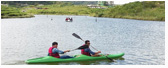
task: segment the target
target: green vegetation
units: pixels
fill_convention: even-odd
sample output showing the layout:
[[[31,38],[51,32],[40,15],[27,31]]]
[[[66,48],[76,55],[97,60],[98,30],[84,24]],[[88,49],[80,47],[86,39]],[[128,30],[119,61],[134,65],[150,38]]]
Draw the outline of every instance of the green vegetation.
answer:
[[[32,17],[34,16],[25,12],[21,12],[21,10],[16,8],[12,7],[1,6],[1,18],[21,18]]]
[[[26,11],[29,13],[38,14],[51,14],[54,15],[52,14],[59,15],[87,15],[92,14],[96,12],[98,12],[94,9],[89,8],[86,6],[80,6],[79,4],[79,6],[67,4],[62,4],[58,5],[59,4],[55,5],[48,5],[40,7],[38,7],[42,9],[38,9],[34,8],[30,10]],[[101,10],[103,9],[96,9],[100,11]],[[48,9],[43,9],[46,8]]]
[[[75,5],[74,6],[75,2],[71,2],[65,1],[66,2],[58,1],[56,2],[52,1],[48,1],[50,2],[46,2],[45,5],[41,6],[39,6],[40,2],[36,3],[34,3],[31,5],[19,8],[22,10],[26,10],[26,13],[37,14],[43,14],[60,15],[87,15],[97,17],[102,17],[119,18],[135,19],[146,20],[151,20],[164,21],[165,19],[165,2],[163,1],[152,1],[134,2],[123,5],[119,5],[105,9],[94,8],[90,8],[86,6],[82,5]],[[1,15],[5,14],[6,13],[2,10],[0,11],[3,11],[3,14],[1,12]],[[77,2],[77,4],[83,3],[81,2]],[[13,14],[8,14],[8,16],[12,15]],[[93,3],[95,3],[94,1]],[[9,13],[11,13],[10,11]],[[43,3],[44,5],[44,2]],[[7,11],[6,12],[7,14]]]
[[[165,2],[163,1],[145,1],[143,2],[135,2],[127,4],[120,6],[116,6],[112,8],[107,9],[102,16],[102,17],[106,17],[119,18],[124,18],[133,19],[148,20],[153,20],[164,21],[165,19]]]
[[[23,4],[36,5],[40,4],[49,5],[63,3],[70,3],[74,5],[85,5],[92,4],[96,5],[97,3],[97,1],[1,1],[2,4],[8,4],[14,6],[20,7],[22,3]]]

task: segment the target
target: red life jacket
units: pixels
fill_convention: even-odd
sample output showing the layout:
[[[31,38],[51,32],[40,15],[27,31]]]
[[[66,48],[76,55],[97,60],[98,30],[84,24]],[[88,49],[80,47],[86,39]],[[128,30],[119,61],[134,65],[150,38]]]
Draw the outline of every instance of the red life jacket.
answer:
[[[81,49],[81,54],[89,56],[91,56],[89,52],[85,52],[84,49]],[[86,44],[82,45],[83,46]]]
[[[59,54],[57,53],[54,54],[52,51],[52,49],[55,47],[50,47],[48,51],[49,52],[49,56],[55,57],[56,58],[60,58]]]
[[[65,19],[68,20],[68,18]]]

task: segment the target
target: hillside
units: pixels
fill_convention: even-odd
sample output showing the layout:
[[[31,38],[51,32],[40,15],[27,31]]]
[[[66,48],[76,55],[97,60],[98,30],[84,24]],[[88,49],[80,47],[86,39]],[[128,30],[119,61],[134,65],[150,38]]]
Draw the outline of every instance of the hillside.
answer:
[[[120,6],[116,6],[112,8],[107,9],[107,10],[102,13],[102,17],[106,17],[119,18],[123,18],[134,19],[149,20],[155,20],[164,21],[165,19],[165,2],[163,1],[146,1],[142,2],[134,2],[130,3]]]
[[[21,18],[34,17],[34,16],[30,14],[25,12],[21,12],[21,10],[14,7],[11,7],[1,6],[1,18]]]

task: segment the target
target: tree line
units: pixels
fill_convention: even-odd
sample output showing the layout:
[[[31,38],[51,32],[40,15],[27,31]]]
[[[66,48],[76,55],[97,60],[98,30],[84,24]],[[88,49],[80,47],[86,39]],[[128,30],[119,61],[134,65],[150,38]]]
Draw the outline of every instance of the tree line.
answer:
[[[97,1],[1,1],[2,4],[6,4],[19,6],[20,4],[24,4],[35,5],[42,4],[46,5],[57,4],[63,3],[77,5],[82,5],[93,4],[97,4]]]

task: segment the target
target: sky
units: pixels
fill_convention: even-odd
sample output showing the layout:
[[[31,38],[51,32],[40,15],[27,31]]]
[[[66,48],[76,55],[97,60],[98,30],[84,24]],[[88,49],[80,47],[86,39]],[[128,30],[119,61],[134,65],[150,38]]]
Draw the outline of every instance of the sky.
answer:
[[[130,0],[121,0],[123,1],[119,0],[115,0],[114,3],[115,4],[123,4],[131,2],[135,2],[136,1]]]

